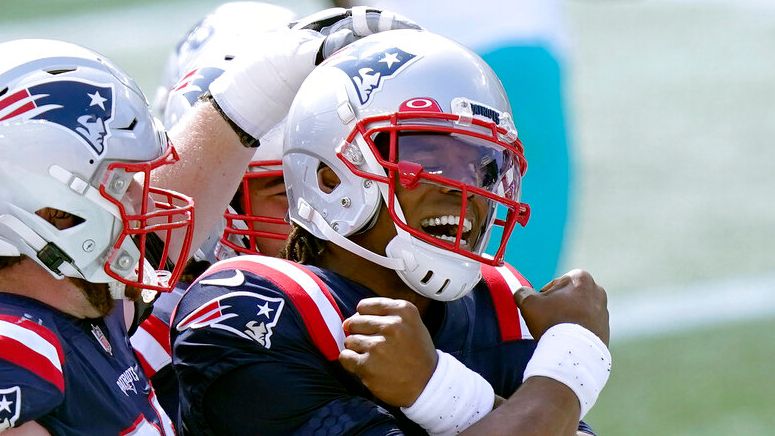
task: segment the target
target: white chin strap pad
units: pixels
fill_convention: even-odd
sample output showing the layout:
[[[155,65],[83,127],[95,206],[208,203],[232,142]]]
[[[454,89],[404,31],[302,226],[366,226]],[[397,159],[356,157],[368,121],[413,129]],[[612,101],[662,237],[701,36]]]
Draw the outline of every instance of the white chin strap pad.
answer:
[[[403,281],[411,288],[423,296],[440,301],[449,301],[459,299],[469,292],[481,280],[481,264],[454,253],[435,247],[411,237],[409,234],[399,229],[398,235],[392,239],[386,248],[386,253],[390,258],[402,259],[406,267],[402,270],[396,272]]]

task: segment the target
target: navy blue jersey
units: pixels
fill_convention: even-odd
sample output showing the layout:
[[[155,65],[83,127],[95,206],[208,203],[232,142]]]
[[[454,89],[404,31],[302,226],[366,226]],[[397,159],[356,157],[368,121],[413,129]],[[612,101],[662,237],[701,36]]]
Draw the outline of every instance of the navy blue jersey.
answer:
[[[382,404],[353,376],[345,371],[337,361],[345,336],[341,324],[343,319],[354,314],[358,300],[376,295],[372,291],[329,271],[268,257],[243,256],[217,263],[194,283],[181,300],[172,321],[173,363],[180,383],[182,432],[193,434],[283,434],[295,433],[338,434],[353,433],[376,434],[420,434],[425,433],[398,410]],[[505,266],[500,268],[484,267],[482,280],[470,294],[456,301],[434,303],[438,321],[431,333],[436,348],[451,354],[489,381],[498,395],[508,397],[520,386],[525,365],[536,347],[512,298],[512,291],[527,282],[512,268]]]
[[[0,430],[17,426],[34,419],[52,434],[83,435],[146,435],[173,434],[171,422],[158,405],[154,392],[142,372],[129,344],[121,304],[109,315],[100,319],[80,319],[72,317],[33,299],[0,292]]]

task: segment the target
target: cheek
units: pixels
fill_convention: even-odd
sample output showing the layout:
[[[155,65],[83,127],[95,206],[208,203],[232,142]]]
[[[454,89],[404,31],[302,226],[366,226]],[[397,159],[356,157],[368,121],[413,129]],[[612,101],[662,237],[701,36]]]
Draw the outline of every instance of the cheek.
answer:
[[[406,189],[397,184],[396,192],[396,196],[399,204],[407,220],[411,223],[414,213],[420,213],[422,208],[420,206],[427,202],[427,194],[432,190],[436,188],[421,184],[412,189]]]
[[[288,209],[287,197],[283,195],[266,197],[267,196],[259,196],[253,195],[251,199],[252,214],[256,216],[267,216],[283,218],[284,217]]]

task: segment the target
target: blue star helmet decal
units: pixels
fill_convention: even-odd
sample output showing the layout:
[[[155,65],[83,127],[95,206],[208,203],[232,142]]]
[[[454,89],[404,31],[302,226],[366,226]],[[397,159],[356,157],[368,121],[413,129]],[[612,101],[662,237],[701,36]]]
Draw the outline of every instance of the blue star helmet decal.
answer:
[[[392,78],[418,56],[394,47],[387,49],[382,49],[373,51],[365,50],[366,56],[361,58],[347,57],[332,64],[346,73],[355,87],[362,105],[366,105],[374,93],[381,88],[385,80]]]
[[[271,347],[271,338],[274,328],[278,321],[284,305],[284,299],[264,296],[250,292],[242,291],[235,291],[216,298],[206,303],[180,321],[176,327],[179,332],[188,329],[211,328],[223,330],[245,339],[256,342],[267,349]]]
[[[18,118],[24,120],[43,120],[60,125],[87,142],[98,156],[104,152],[104,139],[110,135],[109,123],[115,114],[113,102],[114,92],[112,85],[100,85],[82,81],[68,79],[43,82],[24,89],[9,92],[0,98],[0,121]]]
[[[212,67],[205,67],[201,68],[197,68],[184,75],[172,89],[171,94],[180,94],[193,106],[195,102],[205,91],[209,89],[210,84],[224,72],[223,69]]]

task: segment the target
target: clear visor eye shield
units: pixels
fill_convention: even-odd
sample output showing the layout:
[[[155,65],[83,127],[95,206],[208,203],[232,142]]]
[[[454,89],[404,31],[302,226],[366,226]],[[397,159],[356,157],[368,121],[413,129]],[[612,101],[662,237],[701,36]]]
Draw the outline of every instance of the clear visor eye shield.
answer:
[[[355,128],[338,155],[355,175],[387,185],[387,209],[397,226],[422,241],[483,263],[497,265],[502,262],[506,244],[515,224],[525,225],[529,218],[529,206],[519,202],[521,176],[527,168],[521,144],[517,138],[504,138],[505,132],[493,123],[475,119],[463,128],[453,122],[423,119],[411,114],[397,113],[388,117],[391,124],[385,127],[385,117],[366,118]],[[436,189],[446,194],[425,205],[396,204],[396,193],[416,189]],[[492,259],[482,254],[493,227],[502,227],[500,244]],[[378,166],[382,168],[382,174],[366,169],[364,154],[358,148],[368,146]],[[431,115],[442,120],[458,121],[455,115],[440,113]],[[421,214],[409,213],[412,218],[407,220],[406,215],[409,208],[421,208]],[[496,210],[500,207],[505,210],[505,219],[496,219]],[[367,129],[369,123],[378,123],[383,126]],[[423,201],[432,197],[422,196]]]

